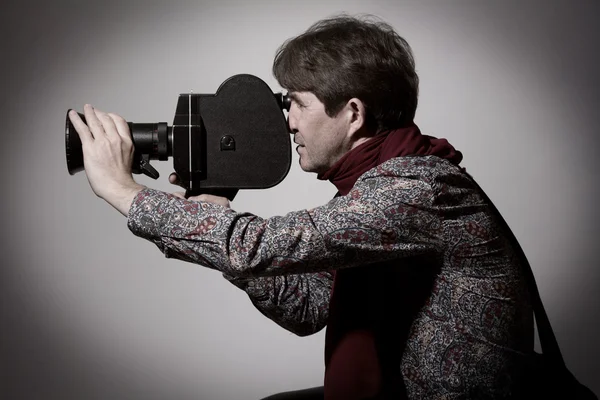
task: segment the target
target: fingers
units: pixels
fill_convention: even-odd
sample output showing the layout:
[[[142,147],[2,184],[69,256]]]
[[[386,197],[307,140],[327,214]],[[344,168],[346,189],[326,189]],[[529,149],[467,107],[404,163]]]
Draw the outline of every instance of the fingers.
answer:
[[[113,113],[107,113],[97,109],[87,103],[84,107],[84,113],[86,120],[85,124],[77,113],[73,110],[69,113],[69,117],[80,137],[82,142],[105,137],[112,139],[120,139],[129,144],[133,143],[129,127],[125,119],[118,115]]]
[[[87,125],[94,139],[99,139],[106,136],[106,134],[102,122],[98,118],[94,109],[90,104],[84,104],[84,114],[86,119]]]
[[[230,208],[230,203],[228,199],[224,197],[217,196],[205,194],[203,194],[196,196],[191,196],[187,199],[184,192],[175,192],[171,193],[176,197],[186,200],[201,202],[199,201],[207,202],[219,205]]]
[[[90,142],[94,140],[93,136],[88,127],[79,116],[75,110],[71,110],[69,113],[69,117],[72,123],[80,138],[82,145]]]
[[[131,142],[131,135],[129,127],[125,119],[118,115],[113,113],[108,113],[108,115],[112,120],[116,128],[117,132],[122,138],[125,142]]]
[[[94,108],[92,108],[94,115],[95,113],[96,120],[100,125],[102,130],[105,134],[107,138],[115,140],[120,140],[122,136],[118,131],[115,122],[112,117],[108,115],[108,113],[102,111]]]
[[[200,201],[207,202],[223,206],[228,208],[230,207],[230,203],[228,199],[224,197],[217,196],[206,194],[200,194],[202,195],[195,196],[191,196],[187,199],[189,200],[196,201]]]
[[[132,143],[129,127],[126,121],[118,115],[113,113],[107,113],[97,109],[88,104],[84,105],[84,116],[85,114],[88,130],[95,140],[104,137],[111,139],[122,139],[128,143]]]

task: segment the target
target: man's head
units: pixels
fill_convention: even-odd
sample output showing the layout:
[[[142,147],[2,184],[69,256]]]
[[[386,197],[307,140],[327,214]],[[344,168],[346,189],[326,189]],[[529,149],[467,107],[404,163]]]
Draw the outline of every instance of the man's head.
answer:
[[[418,94],[418,79],[410,46],[386,23],[370,18],[359,18],[340,16],[317,22],[304,33],[285,42],[277,52],[273,65],[273,72],[280,85],[289,91],[292,99],[289,117],[290,127],[296,136],[295,142],[301,145],[299,149],[301,166],[305,171],[323,173],[344,154],[380,130],[405,126],[413,120],[416,111]]]

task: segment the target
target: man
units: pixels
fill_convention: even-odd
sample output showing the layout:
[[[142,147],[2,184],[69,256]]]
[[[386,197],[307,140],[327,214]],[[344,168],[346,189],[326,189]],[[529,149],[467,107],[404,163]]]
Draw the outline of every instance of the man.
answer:
[[[410,47],[387,23],[344,16],[320,21],[279,49],[273,65],[274,75],[292,99],[288,120],[303,169],[333,183],[340,193],[326,205],[267,219],[230,209],[227,199],[205,195],[186,200],[181,193],[168,194],[138,185],[131,175],[133,148],[127,124],[121,117],[84,106],[88,127],[74,114],[70,117],[82,140],[86,173],[93,191],[128,218],[128,226],[134,234],[154,242],[167,257],[174,257],[221,271],[232,283],[244,290],[261,313],[297,335],[311,335],[327,325],[324,387],[271,397],[276,398],[375,399],[457,399],[508,398],[518,380],[517,363],[534,348],[532,313],[519,260],[474,182],[459,165],[462,155],[445,140],[423,135],[413,121],[417,105],[418,80]]]

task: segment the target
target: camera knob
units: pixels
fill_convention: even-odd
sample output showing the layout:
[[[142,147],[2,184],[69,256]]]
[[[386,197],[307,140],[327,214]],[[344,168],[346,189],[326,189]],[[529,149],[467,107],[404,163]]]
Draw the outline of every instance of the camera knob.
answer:
[[[153,179],[158,179],[159,175],[158,171],[151,165],[147,159],[143,158],[140,162],[140,171],[145,175]]]

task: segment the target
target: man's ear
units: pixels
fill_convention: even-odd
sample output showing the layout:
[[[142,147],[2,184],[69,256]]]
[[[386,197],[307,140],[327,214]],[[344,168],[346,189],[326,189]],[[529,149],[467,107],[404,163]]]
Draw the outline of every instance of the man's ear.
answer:
[[[360,99],[356,98],[351,98],[347,103],[345,108],[347,113],[349,126],[348,133],[348,137],[354,137],[354,139],[358,139],[360,136],[364,135],[364,131],[366,130],[366,109],[364,103]]]

